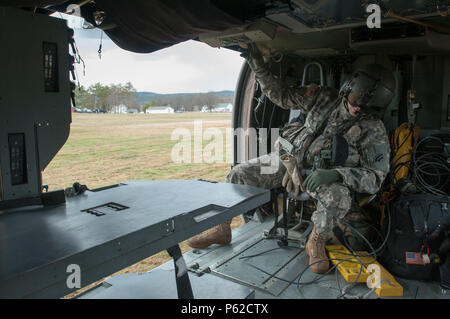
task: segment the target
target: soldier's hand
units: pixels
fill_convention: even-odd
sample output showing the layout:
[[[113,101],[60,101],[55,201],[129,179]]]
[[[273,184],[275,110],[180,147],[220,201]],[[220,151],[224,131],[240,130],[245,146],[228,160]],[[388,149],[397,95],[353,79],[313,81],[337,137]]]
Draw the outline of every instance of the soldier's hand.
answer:
[[[292,192],[298,197],[300,190],[305,191],[303,187],[302,182],[301,174],[299,168],[297,164],[296,158],[291,155],[285,154],[280,157],[281,161],[286,168],[286,172],[284,176],[282,181],[282,185],[289,193]]]
[[[306,188],[309,192],[315,192],[318,187],[322,185],[330,185],[336,182],[338,182],[342,180],[341,176],[337,170],[331,169],[329,170],[324,169],[320,170],[317,170],[312,173],[305,179],[304,184]]]
[[[263,56],[257,45],[253,43],[249,43],[251,44],[248,44],[248,50],[246,56],[243,57],[246,58],[246,59],[250,67],[254,72],[258,72],[258,70],[265,67],[265,64]]]

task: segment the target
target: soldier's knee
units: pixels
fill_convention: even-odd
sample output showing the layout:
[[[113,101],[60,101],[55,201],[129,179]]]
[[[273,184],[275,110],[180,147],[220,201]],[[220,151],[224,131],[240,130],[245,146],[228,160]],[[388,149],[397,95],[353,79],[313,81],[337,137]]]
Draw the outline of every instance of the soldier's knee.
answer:
[[[317,196],[324,208],[331,211],[335,212],[337,214],[336,218],[341,218],[350,210],[352,202],[351,192],[347,186],[337,183],[333,184],[328,186],[322,186],[317,192]]]
[[[229,173],[226,178],[226,182],[228,183],[239,184],[247,185],[249,181],[248,180],[252,174],[251,173],[248,168],[245,164],[239,164],[235,166],[234,166]]]
[[[237,184],[238,178],[238,170],[236,170],[236,165],[228,174],[226,178],[226,182],[229,183]]]

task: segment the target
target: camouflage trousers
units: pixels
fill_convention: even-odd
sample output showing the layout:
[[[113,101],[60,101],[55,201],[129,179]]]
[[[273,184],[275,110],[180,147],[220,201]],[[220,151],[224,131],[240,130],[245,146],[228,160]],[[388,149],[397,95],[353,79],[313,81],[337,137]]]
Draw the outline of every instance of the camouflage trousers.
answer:
[[[323,185],[318,188],[315,193],[308,193],[311,197],[317,200],[317,208],[312,217],[312,221],[316,227],[316,232],[326,239],[333,238],[333,228],[337,226],[337,221],[344,218],[351,207],[352,200],[350,191],[346,186],[336,183],[329,186]],[[226,182],[230,183],[248,185],[268,189],[272,189],[282,187],[282,182],[286,169],[279,159],[279,154],[275,152],[237,165],[231,170],[226,179]]]

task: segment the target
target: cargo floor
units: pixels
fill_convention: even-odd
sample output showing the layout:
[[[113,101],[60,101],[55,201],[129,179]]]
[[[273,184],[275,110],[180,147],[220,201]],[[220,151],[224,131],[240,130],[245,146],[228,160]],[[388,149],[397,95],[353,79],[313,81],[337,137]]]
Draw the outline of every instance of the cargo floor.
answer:
[[[334,270],[330,274],[319,276],[308,270],[308,257],[300,245],[291,242],[288,247],[280,247],[276,239],[264,239],[262,235],[264,231],[270,229],[274,221],[269,219],[264,222],[251,221],[234,230],[232,244],[225,246],[214,245],[206,249],[194,250],[184,254],[185,261],[190,271],[189,273],[195,298],[208,299],[232,299],[241,298],[270,299],[274,298],[287,299],[329,299],[342,298],[342,289],[348,285],[340,274]],[[122,275],[110,278],[103,284],[83,294],[80,298],[177,298],[176,287],[173,271],[173,262],[170,261],[147,273]],[[418,299],[450,299],[450,292],[442,290],[438,282],[423,282],[412,280],[408,280],[396,277],[397,282],[402,285],[404,290],[403,297],[393,298]],[[363,296],[371,299],[380,298],[363,283],[358,283],[348,290],[344,297]],[[128,289],[131,282],[133,289]],[[160,289],[162,283],[166,288]]]

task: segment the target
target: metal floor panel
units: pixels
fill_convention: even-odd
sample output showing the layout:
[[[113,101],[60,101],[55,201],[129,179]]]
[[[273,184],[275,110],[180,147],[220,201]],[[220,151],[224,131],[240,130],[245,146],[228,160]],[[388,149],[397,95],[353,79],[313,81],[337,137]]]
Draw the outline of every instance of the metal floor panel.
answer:
[[[81,286],[85,286],[165,249],[169,248],[199,233],[242,213],[262,205],[270,200],[270,191],[249,186],[193,180],[170,180],[166,181],[143,181],[127,182],[115,187],[96,192],[90,191],[73,198],[68,198],[66,204],[50,207],[26,207],[0,212],[0,286],[0,298],[55,298],[63,296],[73,291],[67,286],[68,266],[79,265],[81,273]]]
[[[213,245],[205,249],[194,249],[188,252],[183,255],[187,265],[189,266],[198,265],[198,272],[208,271],[212,269],[239,254],[240,252],[258,242],[262,237],[261,229],[270,229],[273,225],[273,220],[267,220],[266,222],[262,223],[251,221],[234,230],[233,229],[232,244],[223,246],[217,245]],[[167,265],[171,268],[170,264]]]
[[[231,244],[227,246],[214,246],[202,251],[202,256],[194,260],[201,264],[209,264],[213,274],[227,278],[232,281],[236,281],[255,288],[254,283],[249,283],[254,277],[261,276],[259,282],[264,281],[262,272],[254,268],[244,270],[240,267],[230,270],[222,270],[221,265],[225,265],[227,261],[243,254],[250,255],[248,247],[260,241],[264,230],[269,229],[273,224],[273,220],[269,219],[262,224],[252,221],[233,231],[233,239]],[[297,286],[298,278],[286,288],[283,282],[272,281],[265,286],[261,284],[255,291],[255,299],[334,299],[341,295],[336,278],[336,274],[334,270],[331,274],[320,276],[319,280],[315,283]],[[404,279],[396,277],[397,281],[404,287],[404,294],[403,299],[450,299],[450,292],[443,292],[438,282],[423,282]],[[288,264],[292,272],[287,278],[292,278],[299,274],[308,267],[309,258],[304,251],[295,257],[295,261]],[[365,295],[370,291],[365,284],[357,284],[350,290],[349,295]],[[303,273],[300,283],[309,283],[319,276],[308,269]],[[288,261],[283,257],[284,252],[280,249],[267,254],[271,259]],[[264,259],[260,260],[252,258],[250,263],[266,271]],[[216,255],[218,251],[222,253],[229,252],[226,257],[219,255],[221,262],[214,262],[214,258],[208,258]],[[341,289],[348,285],[338,272],[338,277]],[[265,240],[267,247],[276,247],[276,240]],[[226,274],[237,271],[237,279]],[[368,298],[373,299],[380,298],[373,292]],[[285,274],[281,270],[276,276],[284,278]],[[193,251],[184,254],[191,256]],[[284,287],[278,295],[275,293]],[[268,288],[271,284],[273,289]]]
[[[267,248],[273,248],[277,245],[275,240],[261,240],[263,232],[273,226],[273,220],[267,219],[263,224],[252,221],[234,230],[231,244],[224,246],[214,245],[206,249],[189,251],[183,255],[188,265],[198,264],[201,269],[207,269],[212,272],[209,277],[202,276],[197,278],[207,281],[210,286],[215,284],[208,279],[212,276],[218,276],[226,280],[243,284],[255,290],[255,299],[336,299],[341,293],[338,287],[335,270],[330,274],[321,277],[307,269],[303,274],[300,282],[305,284],[317,279],[315,283],[297,286],[298,278],[290,285],[275,279],[267,280],[268,276],[260,271],[247,265],[251,264],[266,271],[270,269],[261,257],[249,259],[246,266],[238,265],[237,256],[249,255]],[[431,283],[395,278],[404,287],[404,299],[450,299],[450,292],[443,294],[438,282]],[[289,264],[289,270],[282,270],[277,273],[277,277],[293,279],[308,267],[309,258],[304,251],[298,254]],[[287,263],[293,255],[278,249],[272,252],[268,253],[266,257],[277,261],[273,266]],[[365,284],[357,284],[350,290],[349,295],[365,295],[370,291]],[[173,269],[173,262],[170,261],[154,269]],[[338,272],[338,277],[341,289],[348,285]],[[373,292],[368,298],[373,300],[379,297]],[[242,264],[246,263],[242,259]]]
[[[298,256],[302,251],[297,247],[290,247],[280,248],[276,240],[261,239],[261,240],[224,263],[216,267],[211,271],[214,273],[248,285],[266,291],[275,296],[280,295],[283,290],[290,285],[288,284],[297,277],[299,272]]]
[[[175,282],[175,277],[174,270],[167,270],[159,269],[150,272],[139,274],[127,274],[111,277],[98,286],[76,297],[76,299],[177,299],[177,288]],[[201,277],[191,274],[189,276],[192,287],[194,298],[199,299],[254,299],[254,290],[242,285],[237,284],[213,275],[205,274]]]
[[[334,270],[331,274],[323,276],[318,275],[313,273],[308,269],[301,278],[301,283],[309,283],[315,279],[319,279],[316,283],[301,285],[297,286],[298,280],[287,288],[278,298],[285,299],[335,299],[341,295],[341,290],[348,284],[338,272],[338,277],[340,285],[340,290],[336,279],[336,274]],[[424,282],[413,280],[409,280],[396,277],[396,280],[404,287],[404,293],[403,297],[391,297],[391,299],[450,299],[450,292],[443,292],[438,282]],[[362,296],[370,292],[366,285],[362,283],[357,283],[349,292],[349,296]],[[275,298],[272,296],[256,289],[255,294],[255,299]],[[299,257],[303,264],[301,270],[307,267],[309,257],[303,252]],[[376,299],[380,297],[374,292],[367,296],[368,299]]]

